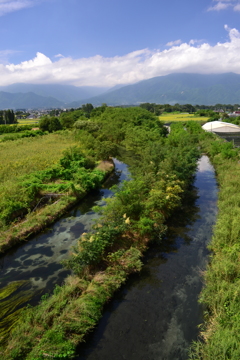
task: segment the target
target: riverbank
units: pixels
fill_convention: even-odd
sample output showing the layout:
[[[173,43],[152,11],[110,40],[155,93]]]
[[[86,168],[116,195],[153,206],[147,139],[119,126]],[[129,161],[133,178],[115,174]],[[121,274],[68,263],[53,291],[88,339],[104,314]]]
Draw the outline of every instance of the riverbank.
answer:
[[[13,224],[8,230],[0,232],[0,253],[4,253],[11,248],[16,245],[22,242],[27,240],[29,237],[42,231],[48,226],[56,221],[60,217],[69,210],[80,201],[87,195],[87,191],[82,191],[79,193],[73,191],[71,195],[65,194],[61,194],[61,196],[56,196],[57,200],[49,205],[47,204],[39,209],[26,215],[23,219],[16,224]],[[114,171],[114,165],[113,161],[102,161],[97,165],[96,170],[102,172],[103,174],[101,182],[105,181],[108,176]],[[96,182],[95,186],[93,186],[88,190],[92,190],[99,186],[99,182]],[[55,193],[50,195],[54,197]]]
[[[203,360],[211,360],[215,359],[222,360],[239,360],[240,356],[240,349],[239,344],[240,338],[239,334],[240,314],[240,255],[240,246],[239,242],[240,230],[239,220],[240,214],[240,178],[239,149],[233,149],[232,143],[223,142],[225,141],[216,137],[214,141],[203,141],[202,145],[204,149],[209,155],[216,171],[220,191],[218,202],[218,214],[213,237],[209,247],[211,251],[210,262],[204,276],[205,285],[200,297],[200,302],[206,307],[205,316],[205,321],[201,328],[201,335],[199,341],[193,344],[192,351],[190,355],[190,359]]]

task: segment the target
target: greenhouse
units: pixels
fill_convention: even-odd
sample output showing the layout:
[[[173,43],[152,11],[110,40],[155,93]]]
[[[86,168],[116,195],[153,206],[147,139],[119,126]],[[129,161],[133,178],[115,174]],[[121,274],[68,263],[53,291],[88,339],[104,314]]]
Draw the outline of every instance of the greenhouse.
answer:
[[[203,129],[210,132],[219,133],[235,133],[239,132],[240,134],[240,126],[230,123],[219,121],[211,121],[213,122],[208,122],[202,126]]]

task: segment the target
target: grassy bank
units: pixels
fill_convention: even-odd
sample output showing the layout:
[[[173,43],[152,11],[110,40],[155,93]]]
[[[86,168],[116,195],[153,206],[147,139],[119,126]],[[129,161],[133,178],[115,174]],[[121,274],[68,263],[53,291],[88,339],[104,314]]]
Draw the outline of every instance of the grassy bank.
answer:
[[[53,222],[74,204],[85,196],[91,189],[99,187],[108,172],[113,170],[113,164],[107,163],[109,167],[100,166],[96,167],[96,162],[92,159],[84,155],[84,149],[76,145],[73,133],[63,132],[63,133],[47,135],[43,138],[31,140],[14,141],[11,145],[5,144],[0,149],[3,160],[0,171],[0,177],[2,180],[0,187],[1,198],[0,199],[0,223],[1,227],[0,238],[0,252],[3,252],[10,248],[17,243],[24,240],[29,236],[40,231]]]
[[[214,230],[214,234],[209,248],[211,251],[210,262],[204,276],[205,285],[200,298],[200,302],[206,307],[205,316],[205,322],[201,328],[201,336],[198,342],[194,343],[191,353],[190,359],[203,360],[211,360],[215,359],[222,360],[240,360],[240,349],[239,345],[240,337],[239,333],[240,315],[240,226],[239,222],[240,212],[240,197],[239,193],[240,187],[240,177],[239,150],[232,148],[232,144],[225,142],[217,137],[214,141],[210,139],[203,141],[202,145],[204,149],[210,157],[216,171],[219,186],[218,213],[217,221]]]
[[[150,127],[147,113],[136,110],[130,110],[131,119],[137,112],[135,119],[138,123],[137,127],[128,125],[123,137],[123,127],[119,126],[114,128],[116,133],[107,132],[108,117],[106,116],[106,126],[102,125],[101,131],[95,141],[99,141],[103,131],[107,133],[128,150],[134,150],[137,159],[131,164],[132,181],[124,182],[121,187],[115,190],[115,196],[107,200],[107,206],[101,209],[102,216],[98,220],[92,232],[82,236],[65,264],[67,268],[72,269],[74,275],[68,278],[62,287],[57,287],[51,297],[46,296],[38,306],[32,309],[26,309],[1,352],[2,359],[9,360],[33,359],[38,360],[51,358],[56,359],[64,358],[69,359],[74,357],[76,347],[96,324],[101,316],[103,306],[126,279],[129,274],[140,270],[142,265],[141,258],[150,241],[160,241],[166,230],[166,220],[180,204],[184,193],[193,179],[199,152],[197,148],[196,137],[191,136],[194,131],[194,125],[189,125],[188,133],[178,123],[172,130],[171,135],[166,138],[157,118],[151,116],[152,126]],[[108,115],[112,118],[117,115],[118,121],[126,121],[125,110],[110,110]],[[86,141],[90,136],[83,131],[79,136]],[[139,124],[141,119],[145,120],[147,125]],[[122,140],[118,141],[121,134]]]

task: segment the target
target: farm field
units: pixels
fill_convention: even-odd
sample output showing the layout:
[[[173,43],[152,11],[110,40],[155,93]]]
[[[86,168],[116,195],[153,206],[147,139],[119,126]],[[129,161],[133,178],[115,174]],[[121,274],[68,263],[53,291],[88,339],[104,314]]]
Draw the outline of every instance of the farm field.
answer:
[[[162,122],[166,123],[170,122],[187,121],[193,120],[191,121],[197,121],[206,122],[208,119],[208,117],[196,116],[194,114],[184,113],[163,113],[159,118]]]
[[[1,160],[0,167],[0,180],[2,184],[6,181],[13,181],[18,176],[28,174],[34,171],[41,170],[53,165],[55,163],[61,158],[63,151],[67,148],[76,144],[76,142],[72,134],[65,132],[61,134],[50,134],[46,136],[31,138],[26,138],[8,142],[0,143],[0,156]]]
[[[30,125],[37,126],[39,121],[39,119],[19,119],[17,121],[19,126],[20,125]]]

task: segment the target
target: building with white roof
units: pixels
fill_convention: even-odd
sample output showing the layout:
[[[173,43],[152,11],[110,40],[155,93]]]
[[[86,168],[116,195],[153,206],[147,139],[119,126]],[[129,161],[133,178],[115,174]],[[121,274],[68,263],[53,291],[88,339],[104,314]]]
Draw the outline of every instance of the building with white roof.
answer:
[[[219,133],[235,133],[239,132],[240,134],[240,126],[230,123],[219,121],[211,121],[213,122],[208,122],[202,126],[203,129],[210,132]]]

